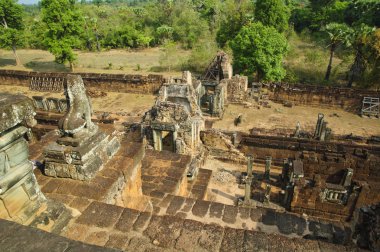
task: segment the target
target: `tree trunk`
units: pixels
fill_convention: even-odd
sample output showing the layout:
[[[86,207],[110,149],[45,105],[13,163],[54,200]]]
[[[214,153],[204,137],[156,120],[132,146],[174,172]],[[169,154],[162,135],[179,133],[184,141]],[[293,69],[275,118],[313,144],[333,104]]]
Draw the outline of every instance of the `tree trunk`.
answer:
[[[17,54],[16,50],[16,46],[14,45],[13,44],[12,48],[16,63],[16,67],[17,66],[21,65],[21,62]]]
[[[361,52],[360,48],[356,53],[354,62],[350,69],[348,79],[347,87],[349,87],[351,88],[356,77],[360,76],[365,70],[366,67],[365,64],[363,57],[361,53]]]
[[[334,58],[335,45],[331,45],[330,52],[330,58],[326,73],[325,78],[326,81],[328,81],[330,77],[332,68],[333,56]]]
[[[74,63],[73,62],[69,62],[70,64],[70,71],[73,72],[74,72]]]
[[[96,44],[97,50],[99,53],[101,48],[100,47],[99,37],[97,33],[95,34],[96,38]]]

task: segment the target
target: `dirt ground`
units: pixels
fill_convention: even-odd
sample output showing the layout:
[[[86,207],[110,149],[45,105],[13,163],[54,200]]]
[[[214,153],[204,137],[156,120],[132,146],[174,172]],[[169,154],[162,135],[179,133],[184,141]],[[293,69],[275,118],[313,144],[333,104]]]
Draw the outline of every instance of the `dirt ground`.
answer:
[[[155,100],[155,96],[151,95],[133,94],[127,93],[107,92],[107,95],[104,97],[91,98],[93,108],[94,112],[123,112],[128,114],[132,114],[136,116],[141,116],[149,109],[153,106]],[[28,87],[14,86],[10,86],[0,85],[0,92],[5,92],[15,94],[22,94],[30,97],[35,96],[39,96],[60,98],[64,98],[63,93],[56,93],[40,92],[30,91]]]
[[[208,188],[208,200],[225,204],[230,205],[236,205],[238,198],[243,197],[244,195],[244,189],[239,188],[238,186],[241,173],[247,171],[247,165],[243,164],[223,162],[213,158],[207,158],[205,165],[201,168],[212,170],[213,172]],[[253,170],[254,174],[264,174],[264,166],[260,164],[253,164]],[[271,167],[271,175],[279,175],[281,171],[280,167]]]
[[[277,129],[275,128],[295,129],[297,122],[299,121],[301,125],[301,130],[313,132],[317,121],[318,113],[322,113],[325,115],[325,119],[328,123],[328,127],[332,128],[333,134],[341,135],[353,133],[351,134],[367,137],[373,135],[380,135],[380,119],[364,117],[363,118],[358,115],[338,109],[332,109],[298,106],[294,106],[291,108],[284,107],[283,105],[270,102],[271,108],[263,108],[259,109],[255,108],[246,108],[242,105],[237,105],[231,104],[227,107],[222,120],[217,121],[213,124],[213,128],[234,131],[242,131],[248,133],[250,129],[254,128]],[[243,115],[242,123],[238,126],[234,126],[234,120],[239,114]]]

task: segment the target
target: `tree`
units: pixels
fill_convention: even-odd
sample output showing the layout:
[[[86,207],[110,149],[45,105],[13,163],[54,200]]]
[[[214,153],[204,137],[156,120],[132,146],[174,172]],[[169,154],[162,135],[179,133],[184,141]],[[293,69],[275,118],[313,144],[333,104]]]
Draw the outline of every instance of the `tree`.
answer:
[[[21,5],[17,4],[17,0],[0,0],[0,43],[1,47],[6,48],[11,48],[13,52],[16,61],[16,65],[20,65],[21,63],[16,51],[16,47],[23,43],[23,31],[24,27],[22,17],[23,13],[23,9]]]
[[[74,63],[76,56],[73,51],[73,48],[78,48],[81,44],[81,40],[80,38],[83,34],[84,20],[80,11],[76,7],[75,0],[42,0],[41,4],[42,8],[42,20],[46,23],[47,29],[44,40],[47,48],[55,57],[56,62],[63,64],[69,62],[71,71],[74,71]]]
[[[380,27],[380,2],[376,0],[354,0],[349,3],[348,7],[345,11],[345,22],[351,25],[356,24],[364,23],[370,26],[375,26]]]
[[[237,1],[231,0],[226,0],[223,4],[223,10],[221,16],[221,23],[216,35],[216,40],[219,46],[223,48],[225,45],[237,35],[241,28],[252,20],[252,16],[251,13],[253,9],[252,1],[242,0]]]
[[[345,45],[349,45],[350,41],[350,36],[352,33],[352,29],[345,24],[331,23],[326,26],[326,31],[329,37],[330,58],[325,77],[325,80],[329,80],[331,72],[333,59],[335,51],[339,46],[343,44]]]
[[[284,77],[286,72],[282,64],[282,60],[288,49],[287,41],[283,34],[279,33],[275,28],[266,26],[261,23],[253,23],[243,27],[236,37],[230,42],[230,47],[232,48],[234,59],[234,68],[243,73],[249,75],[255,73],[258,80],[276,81],[280,80]]]
[[[283,0],[261,0],[256,2],[255,7],[255,21],[259,21],[264,25],[274,27],[277,31],[282,32],[286,31],[288,28],[288,24],[290,16],[290,12],[289,8],[285,5]]]
[[[370,45],[371,37],[375,29],[368,26],[364,24],[362,24],[354,28],[352,38],[353,38],[351,43],[354,50],[355,56],[354,62],[352,64],[348,74],[348,81],[347,86],[352,87],[353,82],[359,77],[361,77],[366,69],[367,65],[367,59],[371,57],[368,55],[371,51]]]

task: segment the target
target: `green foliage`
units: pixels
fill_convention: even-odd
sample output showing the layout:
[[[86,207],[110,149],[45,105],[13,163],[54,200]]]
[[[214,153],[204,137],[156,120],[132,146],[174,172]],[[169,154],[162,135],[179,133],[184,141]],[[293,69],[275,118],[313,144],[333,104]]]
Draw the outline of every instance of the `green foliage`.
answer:
[[[245,0],[239,1],[238,6],[235,1],[227,0],[224,3],[223,9],[226,11],[221,19],[220,27],[217,32],[216,36],[216,40],[219,46],[223,48],[227,45],[228,41],[232,40],[238,33],[243,26],[249,22],[252,18],[251,11],[252,13],[253,6],[251,1],[243,1]]]
[[[351,42],[351,36],[353,33],[353,29],[347,25],[343,23],[331,23],[327,25],[326,26],[325,30],[329,37],[329,42],[330,46],[336,47],[342,44],[346,46],[350,46]]]
[[[329,23],[343,23],[345,19],[345,14],[350,2],[345,0],[311,0],[309,6],[301,6],[292,10],[291,21],[294,25],[296,31],[301,32],[305,28],[307,28],[314,32],[318,31],[323,28]]]
[[[300,32],[302,32],[305,28],[309,28],[312,24],[311,15],[312,17],[312,10],[309,8],[295,8],[297,9],[293,10],[290,18],[290,22],[293,23],[295,31]]]
[[[167,42],[162,49],[163,53],[161,55],[159,59],[159,62],[161,67],[170,71],[174,68],[173,67],[177,65],[177,54],[176,56],[177,45],[173,42]]]
[[[284,32],[288,29],[288,25],[290,14],[289,8],[285,5],[283,0],[262,0],[256,2],[255,7],[255,21],[261,22],[264,25],[273,27],[280,32]]]
[[[354,0],[349,3],[348,7],[345,12],[345,22],[351,25],[359,24],[362,23],[366,24],[370,26],[375,26],[380,27],[380,2],[377,0]]]
[[[106,47],[111,48],[132,48],[145,47],[149,46],[150,41],[151,42],[152,38],[148,36],[145,36],[143,32],[141,32],[134,27],[130,25],[124,25],[124,26],[115,30],[109,30],[109,31],[106,35],[103,41],[103,45]]]
[[[173,37],[175,41],[181,42],[184,47],[188,49],[192,48],[195,44],[205,33],[208,29],[207,23],[201,19],[199,13],[190,8],[186,8],[179,12],[178,15],[174,16],[173,21]]]
[[[202,40],[201,43],[197,44],[193,49],[187,61],[186,68],[186,70],[189,70],[198,73],[203,73],[209,64],[215,56],[218,50],[218,48],[216,42],[212,40]]]
[[[21,5],[17,4],[17,1],[11,0],[0,0],[0,47],[9,49],[10,48],[13,50],[17,66],[21,63],[16,53],[16,47],[24,44],[24,36],[23,29],[24,31],[24,26],[22,18],[23,13],[23,9]]]
[[[76,56],[73,51],[73,48],[78,48],[82,44],[80,39],[83,33],[84,21],[82,14],[77,8],[74,0],[42,0],[41,4],[42,8],[42,21],[46,24],[47,28],[44,39],[44,42],[49,51],[55,56],[56,62],[61,63],[69,62],[72,68]]]
[[[278,81],[285,77],[286,72],[282,64],[283,58],[288,50],[288,45],[285,37],[274,28],[265,26],[260,23],[254,23],[243,27],[236,37],[230,42],[230,47],[232,48],[234,59],[234,67],[247,75],[257,74],[257,79],[260,80],[262,79],[268,81]]]

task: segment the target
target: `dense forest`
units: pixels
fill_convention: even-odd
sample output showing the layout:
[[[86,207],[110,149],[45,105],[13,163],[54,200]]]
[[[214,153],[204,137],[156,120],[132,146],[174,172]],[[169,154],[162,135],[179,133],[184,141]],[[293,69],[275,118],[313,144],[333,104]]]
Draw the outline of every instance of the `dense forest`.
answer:
[[[161,63],[170,65],[171,54],[179,47],[191,51],[189,60],[180,67],[201,72],[216,50],[225,50],[233,55],[235,71],[247,75],[251,78],[260,81],[308,82],[308,78],[303,78],[301,72],[294,71],[287,67],[287,62],[301,56],[293,51],[295,42],[306,41],[317,49],[308,53],[303,61],[312,61],[321,56],[316,52],[323,51],[325,61],[322,84],[335,84],[338,80],[348,86],[355,85],[369,87],[379,85],[380,79],[380,0],[191,0],[95,0],[91,2],[70,0],[43,0],[37,5],[21,6],[14,0],[0,0],[0,48],[13,49],[17,65],[21,63],[17,56],[17,49],[24,48],[49,50],[55,57],[57,63],[68,63],[74,70],[76,57],[75,50],[96,51],[125,48],[138,50],[149,47],[161,47],[166,51]],[[337,58],[348,66],[343,75],[334,75],[333,61]]]

